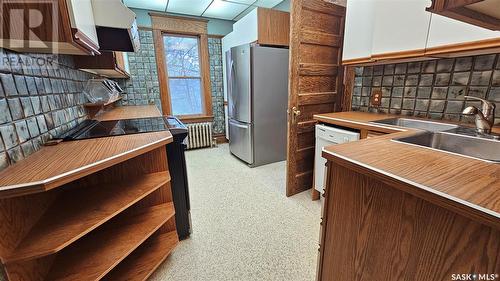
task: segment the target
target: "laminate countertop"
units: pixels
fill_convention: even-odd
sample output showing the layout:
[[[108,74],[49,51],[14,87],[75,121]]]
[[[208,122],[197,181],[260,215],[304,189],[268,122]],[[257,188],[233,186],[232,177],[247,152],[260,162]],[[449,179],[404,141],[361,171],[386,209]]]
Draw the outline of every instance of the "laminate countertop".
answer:
[[[352,167],[408,193],[455,212],[489,225],[500,229],[500,164],[495,164],[425,148],[391,141],[396,137],[413,135],[420,130],[369,123],[373,121],[395,117],[395,115],[357,112],[340,112],[315,115],[314,118],[320,122],[360,130],[368,130],[387,133],[382,135],[354,142],[325,147],[322,155],[327,159],[348,167]]]
[[[172,136],[169,131],[156,132],[119,136],[64,142],[51,146],[45,146],[27,158],[5,169],[0,172],[0,198],[10,197],[46,191],[83,177],[145,153],[172,142]],[[101,120],[114,120],[145,117],[162,116],[155,106],[130,106],[115,108],[96,117]]]

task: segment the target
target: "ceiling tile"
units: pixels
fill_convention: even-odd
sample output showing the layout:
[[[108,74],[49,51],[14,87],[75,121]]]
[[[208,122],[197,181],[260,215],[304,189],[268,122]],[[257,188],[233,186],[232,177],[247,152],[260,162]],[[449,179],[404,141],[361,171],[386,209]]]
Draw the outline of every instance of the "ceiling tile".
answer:
[[[199,16],[203,13],[213,0],[169,0],[168,6],[167,8],[167,12],[183,14]]]
[[[254,5],[261,7],[270,8],[272,8],[282,2],[284,1],[282,0],[257,0],[257,1]]]
[[[161,11],[165,11],[167,4],[168,0],[124,0],[124,4],[129,7],[133,8],[137,8],[150,10]]]
[[[231,20],[246,9],[248,5],[239,4],[220,0],[214,0],[212,3],[202,16],[208,17],[224,19]]]
[[[256,2],[256,0],[223,0],[226,1],[236,3],[244,4],[249,5],[254,4],[252,3]]]
[[[249,6],[248,8],[238,15],[232,20],[237,21],[239,20],[245,16],[249,13],[256,8],[258,7],[256,6]]]

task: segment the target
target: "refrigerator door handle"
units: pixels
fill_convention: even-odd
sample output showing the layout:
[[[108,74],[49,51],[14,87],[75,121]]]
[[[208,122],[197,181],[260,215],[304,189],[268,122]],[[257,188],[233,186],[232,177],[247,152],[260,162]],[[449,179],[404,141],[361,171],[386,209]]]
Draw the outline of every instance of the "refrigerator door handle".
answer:
[[[234,79],[236,70],[234,66],[234,62],[231,58],[230,75],[230,85],[231,101],[232,101],[230,105],[232,108],[231,112],[232,111],[234,114],[236,108],[237,100],[235,97],[234,92],[233,92],[235,80]],[[233,115],[232,117],[234,117]]]

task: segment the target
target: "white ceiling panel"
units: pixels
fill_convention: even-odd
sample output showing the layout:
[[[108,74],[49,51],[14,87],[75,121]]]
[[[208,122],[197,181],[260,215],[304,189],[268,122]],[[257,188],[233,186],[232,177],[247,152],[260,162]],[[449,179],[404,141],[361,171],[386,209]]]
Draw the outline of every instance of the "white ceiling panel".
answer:
[[[212,1],[213,0],[169,0],[167,10],[167,12],[199,16],[205,11]]]
[[[222,19],[231,20],[246,9],[248,5],[239,4],[220,0],[214,0],[212,3],[202,16]]]
[[[244,4],[249,5],[250,5],[254,3],[255,2],[257,1],[255,0],[223,0],[229,2]]]
[[[240,13],[240,14],[232,20],[237,21],[239,20],[245,16],[253,10],[257,8],[257,6],[250,6],[245,10],[243,11],[245,12]]]
[[[168,0],[124,0],[124,4],[129,7],[133,8],[137,8],[150,10],[161,11],[165,11],[165,10],[167,6]]]
[[[282,2],[284,0],[257,0],[257,1],[254,5],[261,7],[270,8],[272,8]]]

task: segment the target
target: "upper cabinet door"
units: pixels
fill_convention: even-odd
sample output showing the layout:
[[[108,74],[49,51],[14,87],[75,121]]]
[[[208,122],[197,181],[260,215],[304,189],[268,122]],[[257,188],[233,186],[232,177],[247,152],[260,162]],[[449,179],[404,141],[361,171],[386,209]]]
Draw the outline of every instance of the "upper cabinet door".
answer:
[[[78,30],[79,36],[83,37],[84,44],[89,44],[94,48],[98,47],[98,39],[94,20],[92,4],[91,0],[66,0],[68,7],[70,18],[72,28]]]
[[[416,57],[423,54],[426,46],[428,31],[431,19],[431,13],[426,11],[426,7],[431,5],[431,0],[406,0],[402,1],[386,0],[377,0],[375,6],[375,10],[373,40],[373,54],[374,58],[381,54],[390,55],[392,58],[395,54],[403,51],[405,56],[412,56],[412,51]]]
[[[371,61],[373,34],[373,25],[375,13],[374,6],[375,8],[375,1],[359,0],[347,0],[346,18],[344,38],[343,61],[345,63],[359,63]]]
[[[434,48],[443,46],[460,44],[483,40],[500,38],[500,32],[491,30],[473,25],[446,17],[434,14],[432,16],[428,40],[426,48],[430,51]]]

